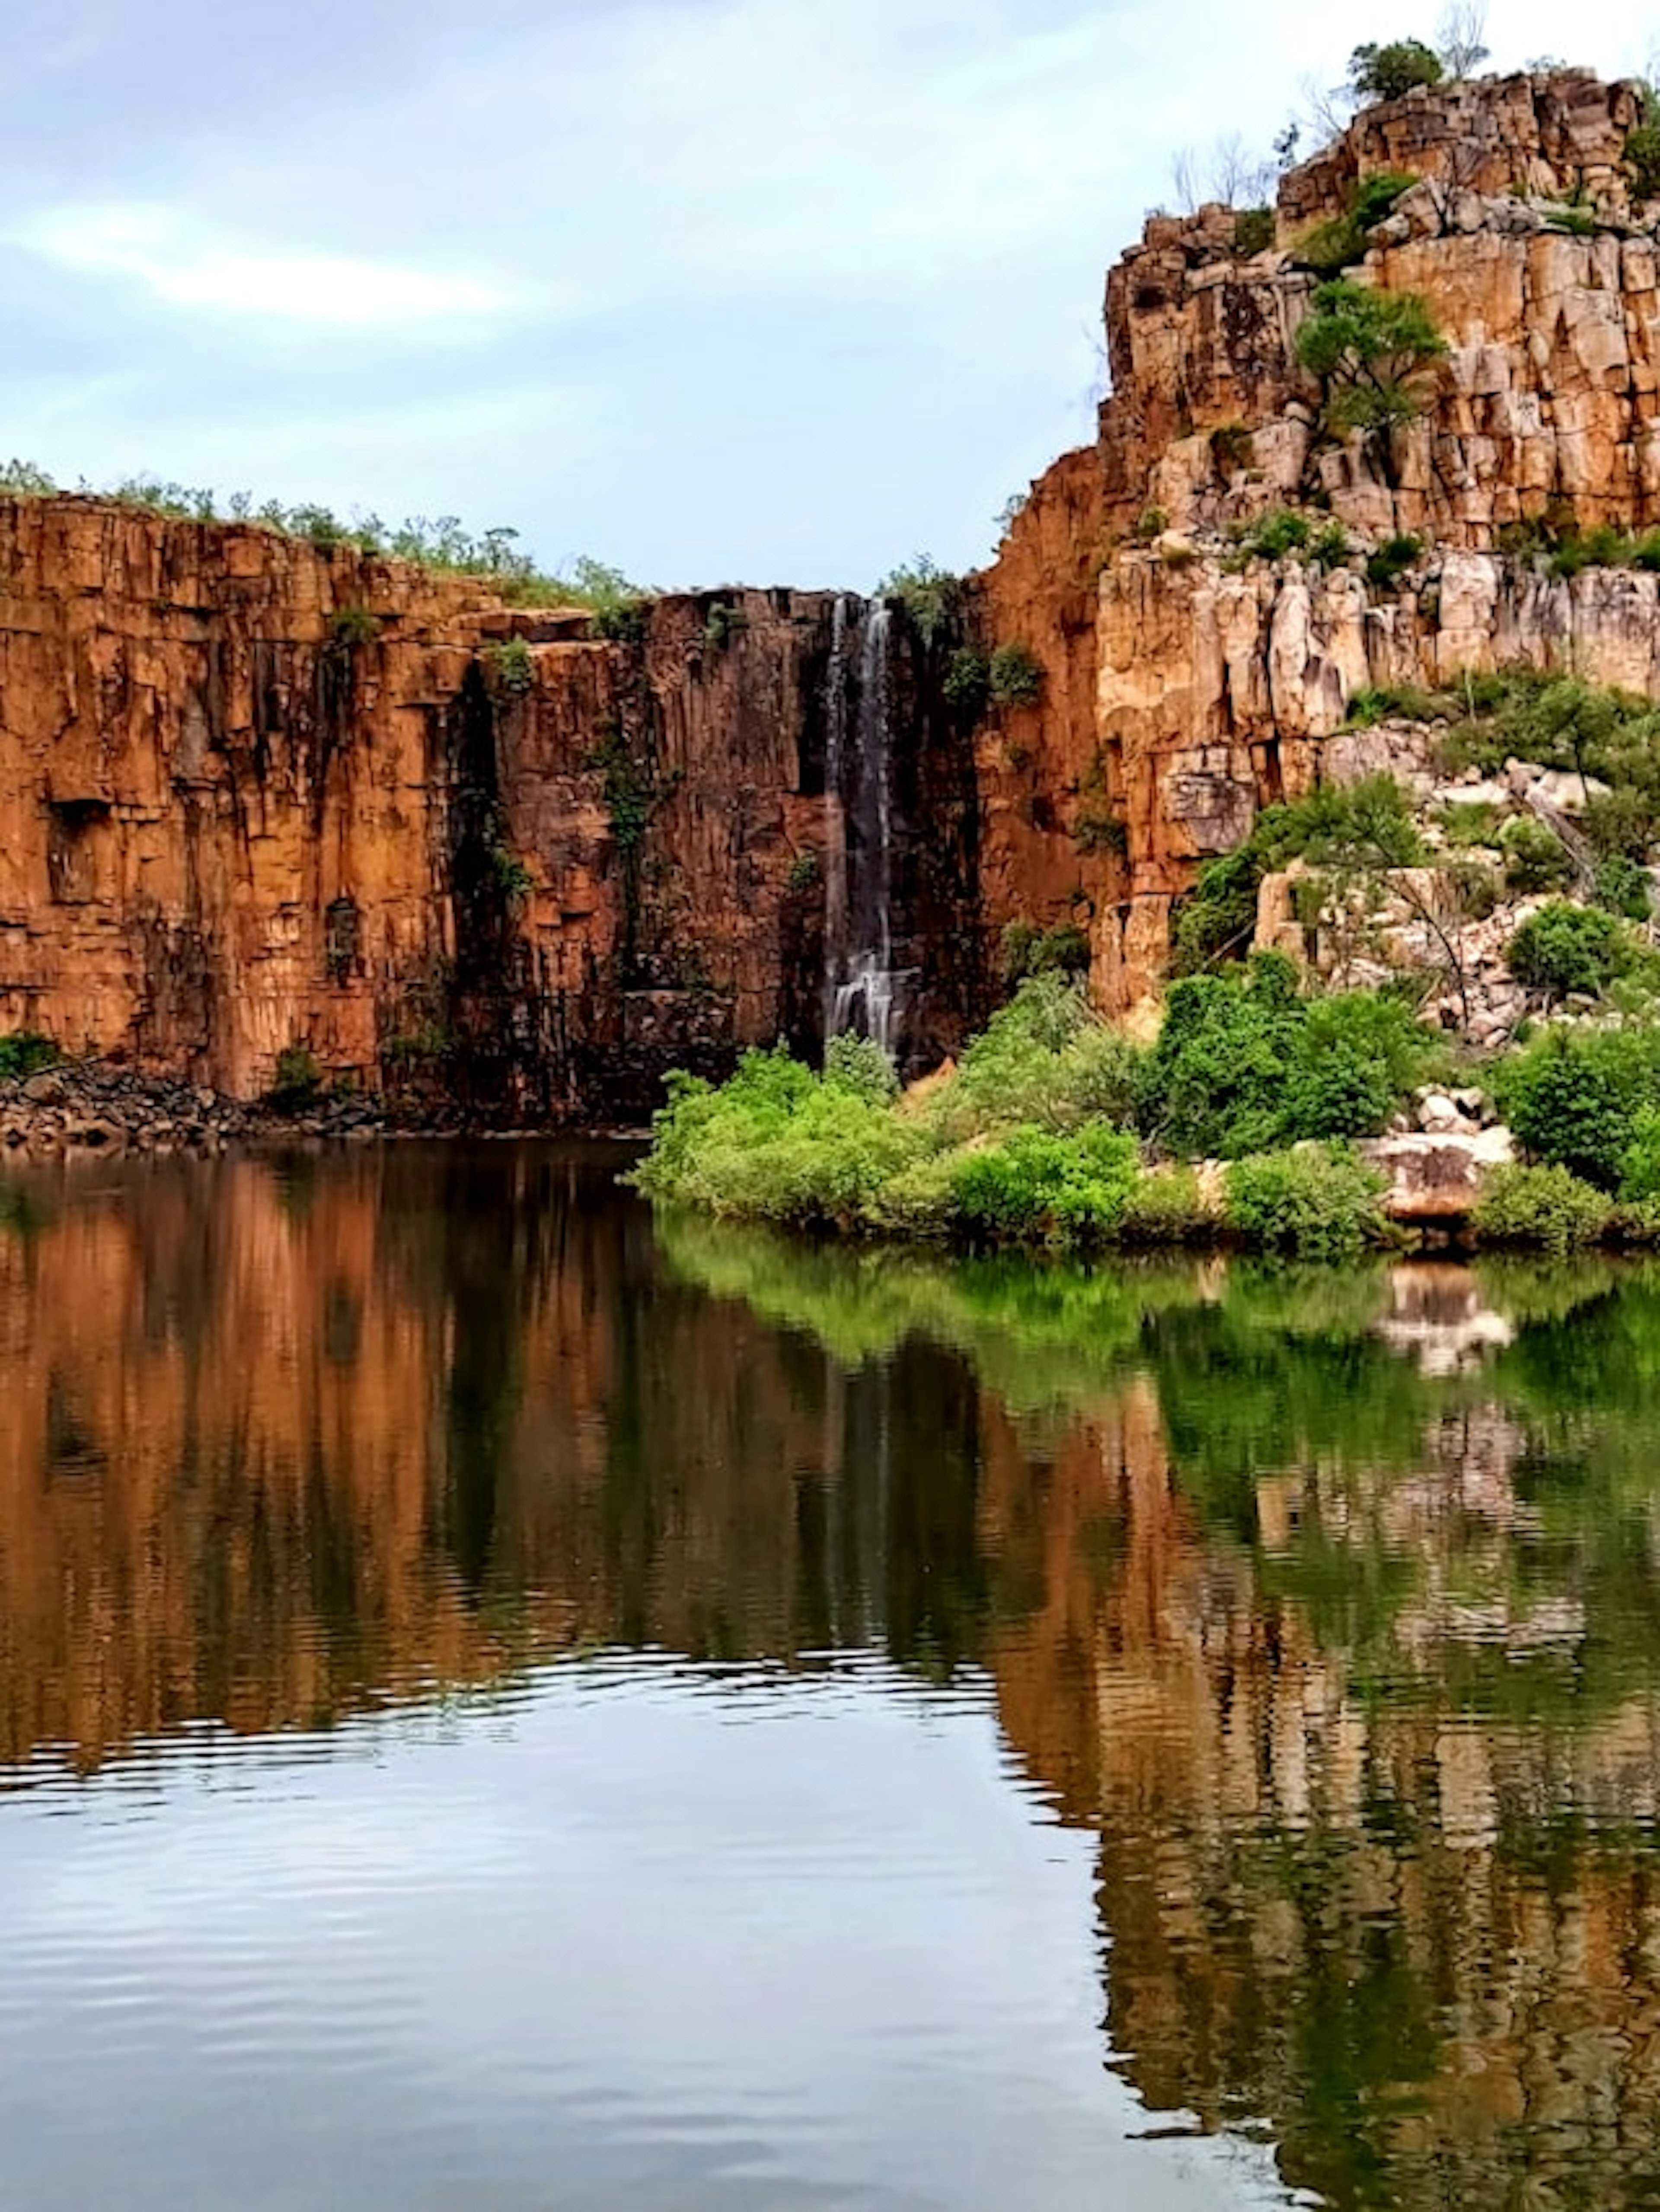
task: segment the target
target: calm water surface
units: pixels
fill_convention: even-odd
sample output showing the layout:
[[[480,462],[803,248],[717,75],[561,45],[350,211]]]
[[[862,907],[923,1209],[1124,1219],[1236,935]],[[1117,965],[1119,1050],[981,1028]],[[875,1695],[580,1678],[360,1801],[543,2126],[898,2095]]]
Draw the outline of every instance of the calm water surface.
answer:
[[[648,1214],[612,1188],[612,1155],[504,1145],[389,1147],[335,1158],[108,1167],[9,1183],[0,1212],[0,2202],[33,2211],[217,2212],[742,2212],[745,2207],[1000,2212],[1265,2205],[1603,2207],[1660,2203],[1660,1272],[1391,1272],[1297,1278],[1208,1265],[1092,1276],[809,1251]]]

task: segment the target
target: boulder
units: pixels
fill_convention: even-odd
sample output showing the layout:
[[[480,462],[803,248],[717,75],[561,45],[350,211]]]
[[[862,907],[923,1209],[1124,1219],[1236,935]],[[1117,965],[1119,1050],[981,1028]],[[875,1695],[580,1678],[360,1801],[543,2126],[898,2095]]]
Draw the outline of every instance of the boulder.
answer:
[[[1516,1145],[1511,1131],[1500,1125],[1473,1134],[1417,1133],[1387,1136],[1360,1146],[1362,1155],[1389,1180],[1383,1209],[1389,1218],[1403,1225],[1456,1227],[1467,1222],[1480,1199],[1487,1176],[1496,1168],[1515,1162]]]

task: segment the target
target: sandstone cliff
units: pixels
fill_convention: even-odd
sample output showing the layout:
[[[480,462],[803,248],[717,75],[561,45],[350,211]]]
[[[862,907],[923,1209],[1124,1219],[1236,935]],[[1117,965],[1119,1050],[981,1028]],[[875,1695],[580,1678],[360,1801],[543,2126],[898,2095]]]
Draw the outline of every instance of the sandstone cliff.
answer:
[[[459,1091],[501,1110],[597,1119],[642,1112],[672,1064],[721,1066],[736,1042],[816,1037],[822,1022],[824,847],[845,833],[824,779],[834,603],[825,596],[755,592],[656,600],[607,640],[581,610],[521,614],[477,585],[254,528],[174,521],[82,498],[0,501],[0,1026],[42,1030],[70,1051],[106,1054],[249,1095],[268,1085],[284,1051],[307,1052],[331,1077]],[[912,1033],[951,1042],[975,994],[971,781],[927,734],[938,707],[901,654],[893,678],[912,738],[893,766],[903,827],[891,859],[900,953],[920,976],[925,943],[963,944],[963,958],[929,957]]]
[[[1055,832],[1037,865],[1025,831],[990,815],[982,874],[995,921],[1026,907],[1049,921],[1080,897],[1093,915],[1094,985],[1104,1005],[1123,1008],[1153,989],[1167,965],[1170,908],[1202,859],[1240,843],[1262,805],[1307,788],[1327,771],[1325,746],[1362,686],[1436,685],[1469,668],[1560,669],[1660,696],[1653,578],[1610,565],[1558,580],[1534,552],[1538,532],[1643,528],[1660,520],[1660,315],[1654,204],[1639,202],[1625,141],[1644,114],[1640,88],[1560,71],[1424,89],[1363,114],[1336,143],[1282,179],[1276,209],[1257,218],[1213,205],[1187,219],[1158,216],[1110,277],[1105,309],[1113,381],[1097,442],[1041,479],[982,590],[994,627],[1032,640],[1049,677],[1031,811]],[[1323,433],[1321,386],[1299,366],[1296,342],[1321,276],[1304,264],[1311,234],[1348,216],[1359,186],[1382,175],[1395,191],[1389,212],[1357,243],[1351,282],[1421,299],[1446,343],[1416,417],[1383,440]],[[1290,508],[1334,533],[1341,550],[1276,561],[1253,556],[1252,526]],[[1368,552],[1406,536],[1417,541],[1404,581],[1368,582]],[[1080,712],[1081,668],[1093,662],[1093,709]],[[1117,834],[1103,835],[1093,814],[1103,792]]]
[[[851,986],[866,1024],[893,1005],[907,1066],[937,1059],[985,1012],[1007,925],[1088,929],[1098,999],[1121,1009],[1147,995],[1167,968],[1171,913],[1201,860],[1245,837],[1260,806],[1321,780],[1353,692],[1509,665],[1568,668],[1660,696],[1654,577],[1607,565],[1558,580],[1535,556],[1539,532],[1660,524],[1660,204],[1641,202],[1626,142],[1644,112],[1641,90],[1563,70],[1424,90],[1365,113],[1337,143],[1282,179],[1275,210],[1155,217],[1108,281],[1105,313],[1113,383],[1095,446],[1064,457],[1034,489],[993,566],[933,619],[824,594],[739,591],[655,599],[603,635],[581,610],[514,611],[483,586],[251,526],[180,522],[81,497],[0,501],[0,1024],[249,1095],[296,1051],[338,1079],[462,1097],[497,1113],[596,1121],[642,1114],[675,1063],[715,1069],[749,1042],[816,1045],[861,962],[882,964],[882,1000]],[[1414,415],[1384,436],[1334,433],[1296,345],[1318,281],[1310,236],[1354,220],[1356,193],[1383,178],[1387,209],[1345,256],[1353,283],[1420,299],[1445,341]],[[1036,658],[1042,689],[965,709],[955,664],[1005,646]],[[1289,507],[1319,524],[1323,549],[1275,561],[1253,550],[1252,527]],[[1387,581],[1366,577],[1371,550],[1411,538]]]

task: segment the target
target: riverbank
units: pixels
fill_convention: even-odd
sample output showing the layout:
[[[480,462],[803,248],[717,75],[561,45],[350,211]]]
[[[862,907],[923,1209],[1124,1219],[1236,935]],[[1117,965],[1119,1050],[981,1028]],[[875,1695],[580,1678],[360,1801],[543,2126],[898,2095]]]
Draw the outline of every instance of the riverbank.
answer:
[[[1478,1063],[1420,1025],[1403,998],[1383,991],[1307,995],[1291,962],[1268,953],[1236,973],[1192,977],[1172,986],[1157,1040],[1144,1046],[1092,1015],[1081,988],[1047,975],[1026,982],[956,1062],[902,1093],[886,1057],[864,1039],[834,1040],[821,1076],[782,1052],[750,1054],[724,1086],[678,1078],[635,1182],[649,1196],[730,1219],[760,1221],[840,1237],[1073,1253],[1217,1245],[1317,1259],[1347,1257],[1368,1247],[1650,1245],[1660,1241],[1660,1024],[1637,1020],[1545,1027],[1518,1050]]]

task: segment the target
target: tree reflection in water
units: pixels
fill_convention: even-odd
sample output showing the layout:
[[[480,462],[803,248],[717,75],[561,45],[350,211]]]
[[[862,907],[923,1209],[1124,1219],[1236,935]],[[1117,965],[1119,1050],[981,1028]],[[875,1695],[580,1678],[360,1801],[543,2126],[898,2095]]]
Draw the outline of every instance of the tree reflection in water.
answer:
[[[0,1404],[0,1756],[20,1784],[45,1750],[92,1769],[186,1723],[319,1730],[367,1706],[477,1691],[561,1656],[617,1644],[797,1669],[873,1643],[926,1678],[986,1668],[1010,1742],[1068,1821],[1097,1832],[1107,2050],[1153,2111],[1273,2136],[1289,2177],[1347,2205],[1648,2202],[1660,2138],[1659,1585],[1660,1272],[1582,1262],[1566,1273],[1403,1269],[1297,1277],[1207,1263],[1091,1273],[812,1249],[648,1214],[610,1188],[615,1161],[551,1146],[393,1146],[336,1158],[132,1167],[16,1183],[2,1212],[0,1302],[9,1387]]]

